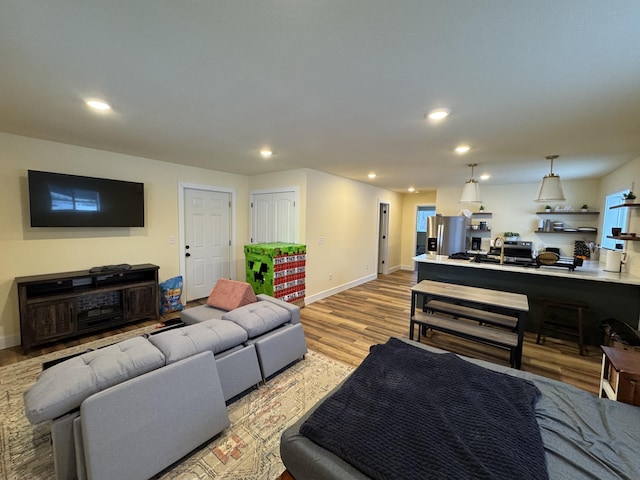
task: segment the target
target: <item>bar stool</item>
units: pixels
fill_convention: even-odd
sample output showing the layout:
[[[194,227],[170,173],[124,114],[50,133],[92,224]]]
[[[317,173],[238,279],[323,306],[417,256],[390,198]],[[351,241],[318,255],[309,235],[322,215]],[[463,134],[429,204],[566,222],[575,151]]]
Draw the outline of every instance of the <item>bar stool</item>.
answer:
[[[583,344],[583,327],[584,313],[589,309],[586,303],[575,300],[571,300],[548,297],[539,297],[543,307],[542,316],[538,328],[536,343],[541,344],[545,342],[547,332],[554,333],[559,333],[576,337],[578,343],[580,355],[585,356],[586,348]]]

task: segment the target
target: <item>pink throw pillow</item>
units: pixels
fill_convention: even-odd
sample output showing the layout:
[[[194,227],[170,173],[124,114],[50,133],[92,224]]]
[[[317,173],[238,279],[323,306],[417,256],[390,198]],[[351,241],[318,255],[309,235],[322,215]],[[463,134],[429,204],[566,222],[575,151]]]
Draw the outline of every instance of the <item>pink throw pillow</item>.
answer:
[[[248,283],[221,278],[216,283],[207,300],[207,305],[224,310],[230,311],[241,306],[256,302],[257,300],[252,288]]]

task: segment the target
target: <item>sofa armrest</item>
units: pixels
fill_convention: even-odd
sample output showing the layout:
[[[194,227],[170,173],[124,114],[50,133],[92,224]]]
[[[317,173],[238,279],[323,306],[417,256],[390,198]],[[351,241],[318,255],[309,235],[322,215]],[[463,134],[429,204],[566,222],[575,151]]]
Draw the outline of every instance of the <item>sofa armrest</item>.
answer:
[[[280,306],[285,309],[289,311],[291,315],[291,323],[294,324],[300,323],[300,309],[298,306],[270,296],[265,294],[258,294],[257,297],[258,301],[268,301],[275,304]]]

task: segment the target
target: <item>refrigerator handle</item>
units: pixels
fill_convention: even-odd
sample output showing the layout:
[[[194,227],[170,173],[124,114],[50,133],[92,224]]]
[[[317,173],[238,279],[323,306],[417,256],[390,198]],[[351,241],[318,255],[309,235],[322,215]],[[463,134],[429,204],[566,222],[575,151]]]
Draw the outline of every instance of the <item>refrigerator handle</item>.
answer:
[[[443,254],[442,253],[443,237],[443,233],[444,225],[442,224],[438,224],[437,229],[437,244],[436,253],[439,255]]]

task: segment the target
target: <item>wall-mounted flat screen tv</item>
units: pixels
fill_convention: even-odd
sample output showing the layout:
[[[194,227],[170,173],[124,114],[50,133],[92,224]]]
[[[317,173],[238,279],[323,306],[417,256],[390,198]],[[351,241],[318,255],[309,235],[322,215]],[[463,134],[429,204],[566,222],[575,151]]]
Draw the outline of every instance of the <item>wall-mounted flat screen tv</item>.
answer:
[[[144,227],[144,184],[142,183],[38,171],[28,169],[28,177],[31,227]]]

